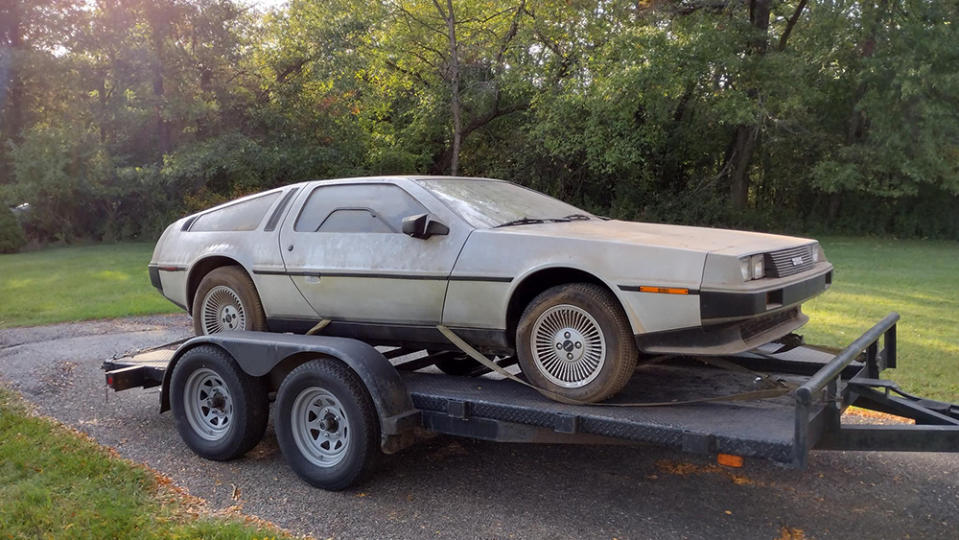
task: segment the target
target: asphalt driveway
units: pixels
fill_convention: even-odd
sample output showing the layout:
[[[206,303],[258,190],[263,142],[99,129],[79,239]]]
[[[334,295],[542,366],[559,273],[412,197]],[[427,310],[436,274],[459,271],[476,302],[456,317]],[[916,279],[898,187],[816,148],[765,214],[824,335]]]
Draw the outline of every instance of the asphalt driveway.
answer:
[[[791,470],[760,461],[748,461],[744,469],[720,468],[708,459],[654,447],[591,447],[501,444],[439,437],[387,458],[371,481],[350,491],[330,494],[305,485],[285,466],[270,427],[263,442],[244,458],[228,463],[209,462],[193,455],[177,437],[171,413],[158,414],[157,389],[106,392],[99,363],[113,354],[159,344],[190,335],[189,319],[180,315],[91,322],[0,331],[0,380],[21,392],[39,411],[83,431],[128,458],[145,463],[217,508],[239,505],[243,511],[299,533],[322,538],[769,538],[959,538],[959,454],[863,453],[813,452],[807,471]]]

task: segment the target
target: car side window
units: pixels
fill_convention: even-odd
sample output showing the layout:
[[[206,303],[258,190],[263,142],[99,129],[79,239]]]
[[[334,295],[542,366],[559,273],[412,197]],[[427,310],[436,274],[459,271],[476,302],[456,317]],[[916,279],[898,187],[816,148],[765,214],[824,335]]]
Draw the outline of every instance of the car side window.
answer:
[[[361,232],[390,233],[397,232],[372,211],[367,209],[335,209],[323,222],[318,229],[318,232]]]
[[[228,231],[250,231],[255,230],[269,209],[283,192],[277,191],[262,196],[232,204],[228,206],[208,212],[198,217],[190,227],[190,231],[205,232]]]
[[[400,233],[402,229],[402,219],[408,216],[427,213],[426,208],[404,190],[392,184],[374,184],[340,184],[315,188],[304,205],[294,225],[294,230],[298,232],[333,232]]]

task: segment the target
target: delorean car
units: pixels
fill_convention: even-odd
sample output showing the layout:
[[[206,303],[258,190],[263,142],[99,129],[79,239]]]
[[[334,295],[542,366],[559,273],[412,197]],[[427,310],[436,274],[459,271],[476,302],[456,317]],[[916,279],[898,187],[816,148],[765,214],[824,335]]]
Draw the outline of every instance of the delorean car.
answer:
[[[181,219],[170,225],[158,240],[149,268],[152,283],[165,297],[192,314],[197,335],[238,329],[304,333],[325,321],[322,334],[357,338],[375,344],[441,350],[454,348],[437,327],[442,324],[479,350],[492,354],[515,354],[525,377],[535,385],[575,401],[602,401],[619,391],[631,377],[639,358],[652,354],[716,355],[742,352],[784,337],[808,321],[800,305],[830,287],[833,268],[815,240],[751,232],[609,220],[508,181],[482,178],[397,176],[308,181],[242,198]],[[442,369],[452,373],[462,369],[448,362]]]

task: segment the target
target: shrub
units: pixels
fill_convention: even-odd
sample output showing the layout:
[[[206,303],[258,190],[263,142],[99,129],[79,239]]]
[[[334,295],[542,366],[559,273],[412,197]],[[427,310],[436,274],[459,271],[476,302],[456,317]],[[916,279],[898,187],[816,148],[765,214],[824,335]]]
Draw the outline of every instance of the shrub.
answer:
[[[14,253],[20,250],[26,244],[26,240],[22,229],[13,212],[4,206],[0,206],[0,253]]]

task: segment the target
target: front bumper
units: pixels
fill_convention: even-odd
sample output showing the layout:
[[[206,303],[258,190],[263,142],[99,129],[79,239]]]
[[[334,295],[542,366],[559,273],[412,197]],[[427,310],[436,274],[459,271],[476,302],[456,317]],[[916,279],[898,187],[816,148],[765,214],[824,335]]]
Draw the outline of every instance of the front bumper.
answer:
[[[645,353],[697,355],[732,355],[751,350],[789,334],[808,322],[808,316],[802,313],[799,305],[788,309],[753,318],[707,326],[670,331],[645,334],[635,336],[638,347]]]
[[[700,316],[704,326],[732,320],[755,317],[759,315],[770,313],[799,304],[825,291],[832,284],[832,265],[827,265],[810,276],[805,276],[802,280],[754,289],[734,290],[712,290],[704,289],[700,291]]]
[[[831,284],[833,267],[827,263],[797,279],[778,279],[764,284],[760,279],[749,288],[738,290],[700,290],[700,302],[701,326],[669,331],[636,335],[637,344],[643,352],[700,355],[717,355],[736,354],[752,349],[780,338],[796,330],[807,322],[809,317],[801,312],[801,303],[825,291]]]

